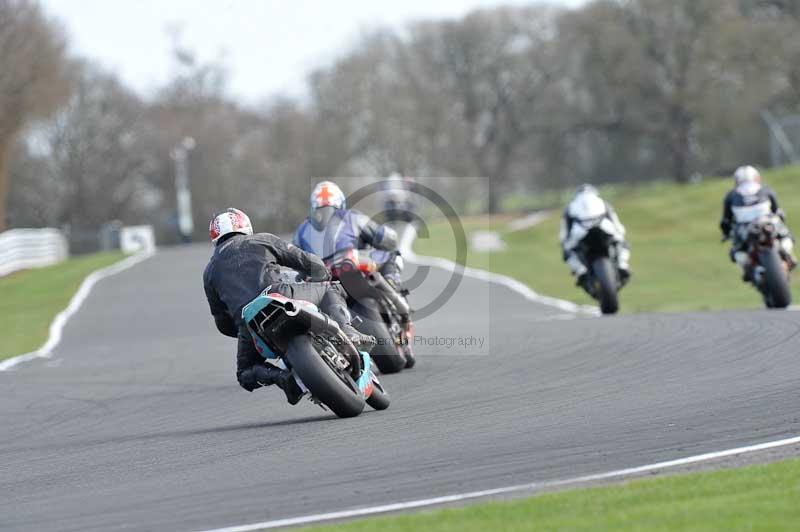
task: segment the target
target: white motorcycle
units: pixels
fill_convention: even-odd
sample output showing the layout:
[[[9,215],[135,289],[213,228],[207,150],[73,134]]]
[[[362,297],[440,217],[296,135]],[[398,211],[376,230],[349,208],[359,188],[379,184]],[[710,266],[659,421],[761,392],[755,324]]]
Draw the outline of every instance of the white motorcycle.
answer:
[[[603,314],[615,314],[619,308],[618,293],[624,284],[624,280],[617,266],[618,260],[617,230],[611,220],[604,215],[582,219],[573,225],[570,236],[571,246],[588,270],[587,277],[582,286],[590,296],[598,301]]]

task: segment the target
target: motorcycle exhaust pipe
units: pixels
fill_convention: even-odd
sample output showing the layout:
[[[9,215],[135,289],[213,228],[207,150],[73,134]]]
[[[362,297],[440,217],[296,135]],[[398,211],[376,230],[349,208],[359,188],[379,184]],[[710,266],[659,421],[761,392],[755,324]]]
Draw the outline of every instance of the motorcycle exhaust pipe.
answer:
[[[403,317],[407,318],[410,314],[410,308],[408,304],[389,284],[381,274],[371,273],[368,277],[372,285],[382,291],[395,306]]]
[[[284,303],[284,312],[289,316],[293,317],[315,332],[332,336],[337,336],[340,332],[340,327],[333,319],[324,314],[310,311],[298,306],[291,302]]]

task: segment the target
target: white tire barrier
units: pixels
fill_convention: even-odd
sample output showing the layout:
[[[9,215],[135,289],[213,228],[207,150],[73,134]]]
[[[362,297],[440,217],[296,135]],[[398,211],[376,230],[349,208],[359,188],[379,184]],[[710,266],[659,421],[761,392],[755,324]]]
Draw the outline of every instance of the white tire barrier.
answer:
[[[43,229],[14,229],[0,233],[0,277],[19,270],[51,265],[65,260],[68,256],[68,242],[62,232],[53,228],[45,228]]]

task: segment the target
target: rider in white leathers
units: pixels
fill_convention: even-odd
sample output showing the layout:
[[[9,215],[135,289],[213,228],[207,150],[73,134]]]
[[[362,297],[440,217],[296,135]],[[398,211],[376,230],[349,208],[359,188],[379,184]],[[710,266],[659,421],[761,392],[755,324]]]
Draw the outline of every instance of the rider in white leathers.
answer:
[[[597,189],[591,185],[581,185],[577,190],[572,200],[564,210],[561,221],[560,240],[564,259],[576,279],[577,284],[582,286],[587,278],[588,269],[577,252],[577,248],[587,233],[587,229],[580,222],[601,219],[599,227],[612,237],[616,250],[615,254],[621,282],[626,283],[630,276],[630,252],[629,247],[625,240],[625,228],[620,221],[612,206],[601,198]]]

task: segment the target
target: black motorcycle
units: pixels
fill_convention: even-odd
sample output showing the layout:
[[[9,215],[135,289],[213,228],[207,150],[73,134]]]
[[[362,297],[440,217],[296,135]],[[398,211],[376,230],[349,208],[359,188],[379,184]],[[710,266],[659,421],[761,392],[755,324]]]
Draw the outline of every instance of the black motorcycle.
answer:
[[[586,232],[585,236],[581,239],[576,251],[583,264],[587,266],[588,273],[583,285],[584,290],[593,298],[599,302],[602,314],[615,314],[619,308],[618,293],[624,284],[623,280],[617,267],[617,247],[613,235],[602,228],[602,219],[580,221],[581,226]]]
[[[750,258],[752,269],[747,277],[753,285],[762,295],[767,308],[788,308],[791,304],[790,276],[791,262],[780,247],[780,229],[784,224],[778,216],[771,215],[761,217],[751,222],[746,226],[745,249]]]
[[[377,344],[372,351],[372,357],[382,373],[395,373],[414,366],[416,361],[411,344],[413,333],[413,325],[410,318],[411,310],[404,296],[396,291],[377,270],[377,265],[369,259],[359,255],[357,250],[349,249],[335,254],[326,262],[331,272],[333,278],[340,281],[348,296],[348,306],[359,319],[354,320],[354,324],[362,333],[376,337]]]

